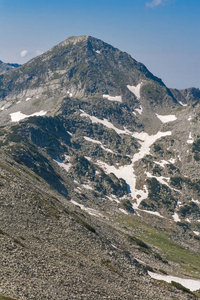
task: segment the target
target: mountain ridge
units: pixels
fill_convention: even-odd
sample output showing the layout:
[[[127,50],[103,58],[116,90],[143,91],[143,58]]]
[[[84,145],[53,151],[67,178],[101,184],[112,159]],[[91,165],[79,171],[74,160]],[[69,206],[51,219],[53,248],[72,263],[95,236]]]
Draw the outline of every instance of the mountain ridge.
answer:
[[[66,295],[72,299],[79,297],[85,299],[119,298],[130,299],[134,297],[141,299],[197,299],[200,280],[199,250],[200,190],[199,172],[200,152],[199,125],[200,105],[198,99],[190,98],[190,90],[186,92],[188,106],[183,106],[176,92],[167,88],[162,81],[148,71],[144,65],[135,61],[131,56],[91,36],[71,37],[45,53],[33,59],[19,68],[2,75],[0,87],[0,145],[1,149],[0,162],[0,199],[1,211],[0,236],[2,240],[1,249],[4,261],[1,276],[0,293],[22,299],[61,299]],[[153,279],[152,270],[158,277],[162,275],[174,276],[183,285],[163,283]],[[184,279],[193,279],[195,286],[185,284]],[[20,280],[16,280],[18,271],[20,275]]]

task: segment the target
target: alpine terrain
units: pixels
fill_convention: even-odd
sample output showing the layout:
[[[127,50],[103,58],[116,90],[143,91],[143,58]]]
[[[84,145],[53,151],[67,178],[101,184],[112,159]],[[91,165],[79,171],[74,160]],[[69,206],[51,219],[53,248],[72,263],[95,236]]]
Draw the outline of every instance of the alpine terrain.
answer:
[[[129,55],[89,35],[69,38],[45,53],[20,66],[0,62],[0,247],[0,299],[132,299],[198,299],[200,295],[200,146],[200,90],[195,88],[182,90],[170,89],[144,66]]]

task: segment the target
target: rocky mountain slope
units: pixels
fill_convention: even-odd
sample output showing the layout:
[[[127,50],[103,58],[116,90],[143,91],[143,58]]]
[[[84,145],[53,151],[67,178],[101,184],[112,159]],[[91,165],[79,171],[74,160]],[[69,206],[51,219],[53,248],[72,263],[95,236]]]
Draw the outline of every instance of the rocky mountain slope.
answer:
[[[199,127],[200,105],[198,98],[198,89],[181,91],[167,88],[161,80],[150,73],[144,65],[136,61],[129,55],[97,39],[87,36],[71,37],[50,50],[18,68],[1,75],[0,82],[0,139],[1,155],[0,159],[1,217],[1,248],[2,257],[0,294],[19,299],[67,299],[102,299],[197,299],[200,286],[200,265],[199,261],[200,225],[200,183],[199,176],[200,146]],[[170,276],[175,276],[171,285],[152,278],[156,277],[170,282]]]
[[[0,75],[6,72],[15,68],[19,67],[21,65],[17,64],[5,63],[1,61],[0,62]]]

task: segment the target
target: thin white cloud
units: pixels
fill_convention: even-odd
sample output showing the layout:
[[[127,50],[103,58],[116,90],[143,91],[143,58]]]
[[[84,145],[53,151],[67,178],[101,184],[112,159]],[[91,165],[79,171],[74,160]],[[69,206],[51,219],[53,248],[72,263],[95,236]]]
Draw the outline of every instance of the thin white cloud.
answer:
[[[145,3],[146,7],[151,7],[152,8],[160,5],[163,4],[163,0],[154,0],[150,2],[147,2]]]
[[[37,55],[41,55],[43,52],[44,51],[36,50],[35,53]]]
[[[21,57],[25,57],[28,53],[28,50],[22,50],[20,54]]]

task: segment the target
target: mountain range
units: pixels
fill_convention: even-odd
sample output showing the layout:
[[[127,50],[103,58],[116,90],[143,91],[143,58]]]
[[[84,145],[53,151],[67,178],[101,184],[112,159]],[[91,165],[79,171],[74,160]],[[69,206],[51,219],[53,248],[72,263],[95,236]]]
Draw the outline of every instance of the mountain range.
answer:
[[[161,79],[155,76],[143,65],[127,54],[98,39],[88,36],[70,37],[50,50],[22,65],[0,63],[0,206],[1,268],[0,299],[198,299],[200,295],[200,182],[199,174],[200,152],[199,117],[200,113],[200,90],[196,88],[181,90],[168,88]]]

